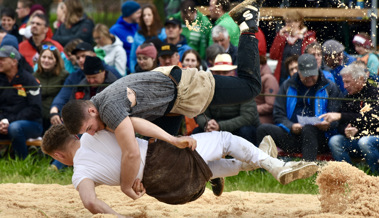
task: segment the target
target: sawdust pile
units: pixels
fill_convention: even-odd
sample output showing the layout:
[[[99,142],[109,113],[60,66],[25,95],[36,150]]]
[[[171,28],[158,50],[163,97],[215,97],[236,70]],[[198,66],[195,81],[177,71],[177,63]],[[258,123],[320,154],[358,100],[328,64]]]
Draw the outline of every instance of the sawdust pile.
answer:
[[[379,178],[365,174],[364,172],[349,164],[344,162],[330,162],[322,168],[316,180],[316,184],[319,186],[320,198],[322,212],[339,214],[342,215],[365,216],[379,217],[379,199],[378,195],[379,191]]]

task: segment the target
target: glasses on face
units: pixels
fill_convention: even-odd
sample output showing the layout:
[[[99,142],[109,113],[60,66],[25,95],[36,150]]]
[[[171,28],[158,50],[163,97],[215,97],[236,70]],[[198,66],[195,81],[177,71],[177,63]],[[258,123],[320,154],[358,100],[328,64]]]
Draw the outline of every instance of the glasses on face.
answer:
[[[54,45],[42,45],[42,49],[44,50],[49,49],[51,51],[53,51],[57,49]]]

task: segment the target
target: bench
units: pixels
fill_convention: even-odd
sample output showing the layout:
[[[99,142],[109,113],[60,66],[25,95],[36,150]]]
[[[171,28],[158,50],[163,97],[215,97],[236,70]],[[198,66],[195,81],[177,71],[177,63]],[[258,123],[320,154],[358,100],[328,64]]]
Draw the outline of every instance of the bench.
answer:
[[[41,146],[42,142],[42,138],[40,137],[39,137],[35,139],[29,139],[26,141],[26,145],[29,146]],[[0,145],[9,145],[11,144],[11,140],[0,140]]]
[[[300,153],[288,153],[284,151],[279,148],[278,149],[278,157],[282,157],[297,158],[302,159],[302,154]],[[318,154],[316,158],[319,161],[332,161],[334,160],[331,153],[325,153],[323,154]]]

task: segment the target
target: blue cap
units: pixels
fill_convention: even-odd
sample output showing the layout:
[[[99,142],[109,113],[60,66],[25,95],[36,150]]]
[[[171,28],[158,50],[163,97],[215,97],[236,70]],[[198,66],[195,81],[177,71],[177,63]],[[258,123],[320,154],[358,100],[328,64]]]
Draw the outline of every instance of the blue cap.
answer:
[[[122,8],[122,17],[128,17],[134,13],[142,7],[136,2],[134,1],[125,1],[127,2],[123,3]]]
[[[7,45],[12,46],[18,50],[19,50],[18,43],[18,41],[16,37],[10,34],[6,34],[3,38],[2,43],[1,41],[0,47],[3,47],[1,46]]]

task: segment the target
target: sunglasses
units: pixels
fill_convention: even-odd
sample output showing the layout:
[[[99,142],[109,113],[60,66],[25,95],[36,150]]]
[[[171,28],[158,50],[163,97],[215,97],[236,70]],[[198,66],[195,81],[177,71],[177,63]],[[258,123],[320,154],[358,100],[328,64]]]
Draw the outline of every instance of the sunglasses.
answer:
[[[57,49],[54,45],[42,45],[42,49],[44,50],[49,49],[51,51],[53,51]]]

